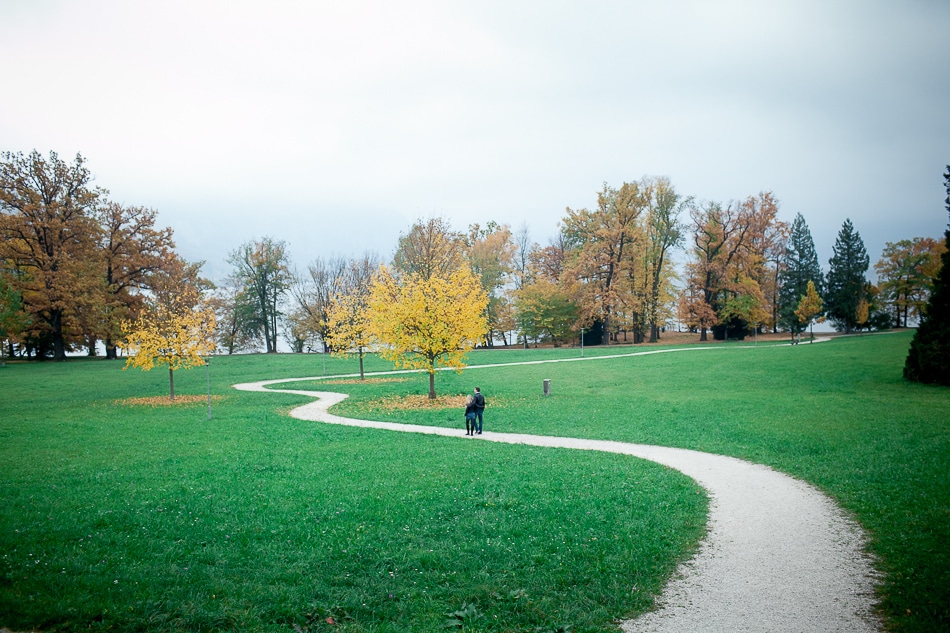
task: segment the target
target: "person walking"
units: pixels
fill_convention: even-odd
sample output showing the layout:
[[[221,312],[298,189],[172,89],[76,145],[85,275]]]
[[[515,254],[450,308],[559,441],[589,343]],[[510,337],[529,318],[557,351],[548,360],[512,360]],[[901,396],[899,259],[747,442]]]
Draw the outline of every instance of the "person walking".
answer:
[[[475,424],[476,430],[475,434],[482,434],[483,414],[486,404],[485,399],[480,390],[480,387],[476,386],[474,390],[473,402],[476,419]]]
[[[474,399],[473,395],[469,395],[466,400],[465,414],[466,430],[466,435],[469,436],[474,435],[476,415],[475,410]]]

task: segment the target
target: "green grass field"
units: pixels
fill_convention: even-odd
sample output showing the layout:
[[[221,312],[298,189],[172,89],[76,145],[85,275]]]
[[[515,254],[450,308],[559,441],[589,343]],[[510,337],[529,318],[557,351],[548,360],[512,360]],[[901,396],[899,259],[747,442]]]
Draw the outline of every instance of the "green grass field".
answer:
[[[212,362],[213,420],[207,420],[205,404],[163,409],[127,406],[122,399],[167,393],[167,372],[122,372],[120,364],[103,361],[9,365],[0,371],[0,557],[0,624],[17,630],[312,631],[603,631],[648,608],[678,560],[690,555],[704,528],[706,497],[690,480],[664,467],[621,456],[466,441],[460,410],[408,411],[379,407],[380,398],[427,393],[427,379],[420,373],[399,381],[307,386],[352,394],[336,411],[345,415],[458,427],[459,440],[297,422],[285,413],[305,397],[236,392],[228,386],[241,381],[352,373],[357,362],[284,355],[215,358]],[[497,365],[437,375],[439,394],[467,393],[478,383],[489,398],[485,429],[662,444],[728,454],[767,464],[813,483],[838,500],[868,530],[883,578],[881,607],[890,630],[943,632],[950,624],[950,390],[905,383],[899,375],[910,337],[907,333],[840,339],[810,347],[711,345],[698,350],[611,359],[595,357],[657,348],[587,348],[584,361],[507,367],[502,363],[577,357],[578,349],[481,351],[470,354],[471,365]],[[203,394],[205,371],[176,373],[176,393]],[[551,378],[553,395],[542,397],[541,382]],[[390,368],[371,358],[367,371]]]

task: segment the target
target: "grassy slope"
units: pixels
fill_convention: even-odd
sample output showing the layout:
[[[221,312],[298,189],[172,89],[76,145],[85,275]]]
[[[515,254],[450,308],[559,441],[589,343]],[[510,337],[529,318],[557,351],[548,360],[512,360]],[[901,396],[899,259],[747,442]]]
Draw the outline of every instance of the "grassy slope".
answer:
[[[467,391],[477,381],[491,401],[485,425],[492,430],[589,437],[684,447],[736,456],[769,465],[818,485],[840,501],[871,532],[872,547],[886,576],[881,603],[893,630],[942,631],[950,628],[950,488],[950,389],[905,383],[900,372],[910,339],[909,333],[836,340],[815,346],[745,348],[735,345],[700,348],[696,351],[533,366],[516,369],[472,369],[461,375],[439,376],[444,392]],[[391,419],[410,419],[405,413],[375,410],[359,403],[359,390],[352,390],[356,397],[340,406],[341,411]],[[458,424],[458,413],[412,414],[411,419],[436,424]],[[552,379],[553,397],[540,396],[544,378]]]
[[[0,623],[72,628],[119,626],[162,629],[245,628],[271,630],[296,624],[319,631],[327,615],[344,616],[336,630],[388,630],[385,623],[400,623],[394,630],[432,630],[442,613],[474,600],[481,615],[467,630],[526,630],[568,622],[574,631],[596,630],[614,616],[642,609],[663,573],[647,563],[661,551],[682,555],[697,532],[693,522],[704,506],[694,489],[671,473],[626,459],[425,439],[299,423],[275,414],[301,398],[228,393],[226,385],[240,380],[322,374],[320,358],[255,358],[213,360],[214,391],[227,394],[209,425],[202,406],[174,414],[112,407],[112,399],[167,390],[165,374],[123,374],[107,363],[10,367],[0,372],[0,458],[14,465],[0,479],[0,549]],[[439,393],[464,393],[479,383],[488,396],[487,429],[650,442],[730,454],[775,466],[828,490],[868,528],[885,577],[883,608],[894,631],[940,631],[948,629],[950,596],[950,390],[904,383],[899,376],[910,335],[894,334],[790,348],[711,346],[691,352],[439,374]],[[462,427],[461,411],[398,412],[371,406],[380,396],[427,392],[423,375],[401,382],[332,386],[354,396],[339,408],[353,415]],[[578,350],[475,352],[472,364],[576,356]],[[182,391],[203,392],[204,374],[194,371],[175,380]],[[558,589],[578,580],[591,589],[569,605]],[[351,373],[356,364],[330,360],[327,373]],[[552,378],[553,396],[541,397],[541,380]],[[122,544],[144,531],[149,537],[131,548]],[[106,609],[133,609],[122,618],[101,613]],[[617,578],[617,569],[636,569],[638,576]],[[579,570],[571,580],[562,575],[562,567]],[[516,565],[504,562],[528,549]],[[30,594],[36,606],[19,605]],[[147,588],[121,588],[136,581]]]
[[[11,365],[0,371],[0,605],[0,626],[54,630],[188,631],[239,630],[433,631],[455,610],[470,631],[545,630],[568,624],[575,631],[604,631],[616,616],[646,610],[677,559],[686,555],[702,533],[706,499],[690,481],[667,469],[618,456],[583,454],[330,427],[292,420],[278,413],[305,398],[235,392],[228,385],[242,380],[322,374],[322,358],[282,356],[214,359],[211,370],[212,389],[223,396],[209,422],[203,406],[145,409],[115,403],[125,397],[160,394],[167,390],[167,372],[122,372],[118,364],[105,361]],[[178,373],[175,388],[181,394],[205,391],[204,370]],[[353,364],[330,360],[328,372],[350,371]]]

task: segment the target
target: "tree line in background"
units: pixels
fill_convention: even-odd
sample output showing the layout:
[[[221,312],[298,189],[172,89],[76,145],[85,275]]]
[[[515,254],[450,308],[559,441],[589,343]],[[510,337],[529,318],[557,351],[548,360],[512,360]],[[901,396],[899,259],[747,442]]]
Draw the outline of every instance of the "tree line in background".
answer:
[[[280,337],[295,352],[318,351],[361,356],[370,350],[384,352],[406,366],[428,369],[460,363],[458,352],[476,345],[570,344],[583,335],[585,344],[657,341],[671,324],[697,333],[700,339],[742,338],[752,332],[790,332],[793,338],[824,317],[842,332],[912,325],[925,316],[947,243],[922,237],[888,243],[875,267],[878,285],[866,279],[870,261],[859,233],[847,219],[838,234],[827,273],[823,273],[807,223],[799,213],[789,225],[778,218],[779,204],[770,191],[727,204],[681,196],[667,178],[644,178],[615,187],[605,184],[590,208],[566,209],[556,236],[543,246],[531,240],[528,229],[490,222],[457,231],[442,217],[420,220],[399,237],[391,262],[371,252],[354,258],[318,257],[301,272],[292,265],[285,243],[267,237],[241,245],[228,256],[233,274],[215,285],[200,276],[201,263],[188,263],[175,253],[172,230],[156,228],[156,211],[109,202],[107,190],[96,187],[81,155],[70,162],[33,152],[28,155],[4,153],[0,165],[0,337],[7,355],[63,359],[68,351],[105,349],[109,358],[157,318],[192,332],[214,331],[214,344],[221,352],[277,351]]]
[[[123,335],[123,325],[164,304],[181,303],[181,297],[191,297],[192,304],[181,308],[196,309],[213,285],[200,277],[200,264],[190,264],[175,253],[172,229],[156,227],[157,212],[143,207],[121,205],[108,200],[108,190],[92,186],[92,177],[81,155],[68,163],[52,153],[46,158],[35,151],[28,155],[4,153],[0,162],[0,343],[8,356],[65,359],[67,352],[86,348],[92,355],[101,342],[108,357],[114,358]]]

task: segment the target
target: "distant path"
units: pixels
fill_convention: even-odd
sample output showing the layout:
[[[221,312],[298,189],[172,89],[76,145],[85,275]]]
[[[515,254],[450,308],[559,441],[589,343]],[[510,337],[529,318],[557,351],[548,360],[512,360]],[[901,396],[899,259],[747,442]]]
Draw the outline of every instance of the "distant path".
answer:
[[[313,377],[263,381],[234,385],[239,390],[291,393],[318,399],[290,411],[294,418],[332,424],[452,437],[465,441],[485,441],[610,452],[634,456],[669,466],[696,480],[709,493],[711,501],[707,534],[696,556],[682,565],[659,599],[659,609],[621,624],[624,632],[809,632],[875,633],[884,630],[873,614],[875,576],[864,548],[864,533],[830,499],[810,485],[764,466],[732,458],[689,450],[609,441],[489,432],[475,438],[465,437],[459,429],[351,419],[329,414],[328,409],[348,396],[339,393],[266,388],[280,383],[322,379]]]

